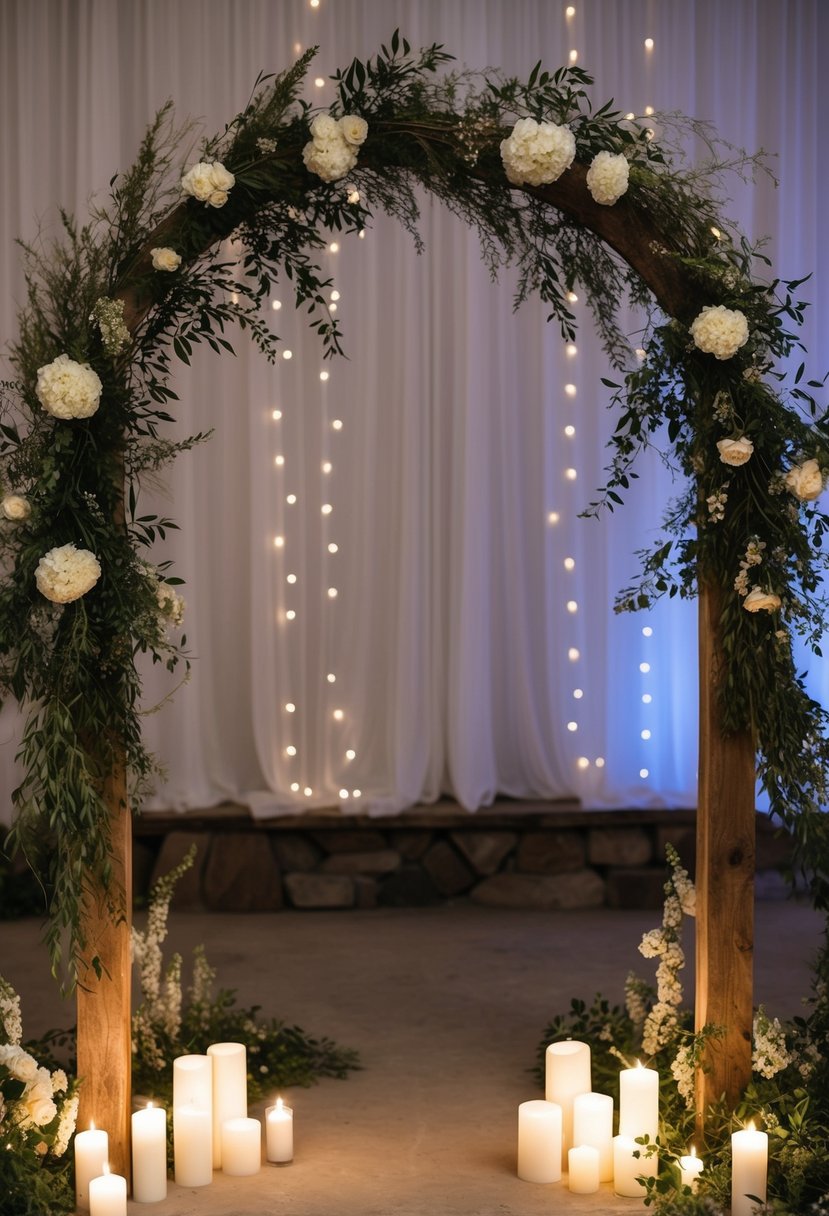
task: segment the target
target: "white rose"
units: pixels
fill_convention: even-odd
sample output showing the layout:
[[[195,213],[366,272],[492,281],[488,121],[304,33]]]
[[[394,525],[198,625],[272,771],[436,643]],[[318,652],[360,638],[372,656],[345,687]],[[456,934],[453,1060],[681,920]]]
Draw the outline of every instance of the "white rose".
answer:
[[[785,477],[785,484],[792,494],[802,501],[814,501],[820,496],[824,488],[824,477],[816,459],[809,459],[802,463],[791,467]]]
[[[754,613],[761,611],[773,612],[781,607],[781,598],[775,594],[761,589],[755,585],[743,601],[743,608]]]
[[[88,550],[78,549],[72,543],[48,551],[39,561],[35,574],[35,578],[38,589],[44,597],[55,603],[68,603],[80,598],[95,585],[101,574],[101,567],[95,555]]]
[[[52,1098],[51,1084],[48,1073],[45,1081],[41,1078],[25,1091],[22,1097],[22,1101],[26,1108],[30,1121],[39,1127],[43,1127],[50,1123],[57,1115],[57,1107]]]
[[[501,157],[508,180],[515,185],[530,184],[535,186],[555,182],[574,161],[576,148],[575,139],[569,128],[548,122],[539,123],[529,117],[516,122],[509,137],[500,144]]]
[[[343,137],[349,145],[358,146],[363,145],[368,133],[368,125],[365,119],[356,115],[345,115],[339,121],[339,128]]]
[[[183,192],[213,207],[221,207],[227,202],[229,190],[235,185],[235,176],[226,169],[219,161],[214,162],[199,162],[186,172],[181,179],[181,188]]]
[[[214,190],[229,192],[235,184],[235,176],[229,171],[225,167],[221,162],[216,161],[212,163],[211,170]]]
[[[54,417],[64,420],[86,418],[95,413],[99,405],[102,387],[99,377],[89,366],[78,363],[62,353],[50,363],[38,369],[36,388],[36,394],[43,408]]]
[[[722,462],[732,466],[739,466],[745,464],[752,456],[754,449],[753,442],[744,435],[737,438],[729,438],[718,441],[717,446]]]
[[[31,507],[27,499],[20,495],[8,495],[3,498],[0,507],[6,519],[14,521],[19,521],[27,519],[31,514]]]
[[[598,153],[594,158],[587,173],[586,182],[591,195],[596,202],[603,205],[613,205],[627,191],[629,182],[629,162],[625,156],[604,150]]]
[[[706,306],[690,325],[690,332],[696,347],[706,353],[710,353],[720,360],[730,359],[747,341],[749,335],[747,319],[742,312],[719,306]]]
[[[38,1066],[36,1060],[19,1045],[3,1044],[0,1047],[0,1065],[5,1065],[16,1080],[22,1081],[28,1084],[36,1081],[38,1073]]]
[[[181,263],[181,256],[173,249],[169,247],[159,247],[151,249],[152,263],[153,268],[157,270],[171,272],[177,270]]]

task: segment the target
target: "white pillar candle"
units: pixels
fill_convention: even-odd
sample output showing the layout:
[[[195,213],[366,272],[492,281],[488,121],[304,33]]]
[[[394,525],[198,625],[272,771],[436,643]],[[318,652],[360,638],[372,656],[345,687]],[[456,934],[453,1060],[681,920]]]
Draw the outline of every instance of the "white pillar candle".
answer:
[[[105,1130],[97,1129],[93,1125],[88,1130],[79,1132],[75,1136],[74,1144],[76,1207],[85,1211],[89,1209],[89,1184],[92,1179],[102,1175],[109,1156],[108,1135]]]
[[[519,1105],[517,1174],[521,1180],[538,1183],[555,1182],[561,1180],[561,1165],[562,1109],[558,1104],[543,1100],[529,1100]]]
[[[614,1181],[614,1191],[618,1196],[642,1198],[646,1195],[645,1186],[636,1180],[639,1176],[656,1177],[658,1170],[658,1158],[655,1154],[649,1157],[644,1156],[644,1148],[636,1143],[632,1137],[618,1135],[613,1139]]]
[[[222,1125],[229,1120],[247,1117],[247,1076],[246,1049],[244,1044],[227,1042],[210,1045],[206,1050],[212,1061],[213,1145],[213,1169],[221,1168],[222,1163]]]
[[[187,1105],[179,1105],[174,1108],[173,1123],[174,1153],[174,1177],[178,1185],[189,1187],[203,1186],[212,1183],[212,1116],[210,1111]]]
[[[249,1176],[259,1172],[261,1165],[261,1124],[258,1119],[244,1117],[227,1120],[223,1123],[221,1131],[222,1143],[222,1168],[224,1173],[233,1176]]]
[[[89,1198],[90,1216],[127,1216],[127,1187],[126,1180],[123,1176],[109,1173],[107,1165],[102,1175],[89,1180]]]
[[[212,1074],[213,1070],[211,1057],[207,1055],[190,1054],[175,1058],[173,1064],[173,1109],[180,1105],[203,1110],[212,1111]]]
[[[547,1100],[562,1106],[562,1165],[566,1165],[568,1149],[573,1146],[573,1103],[577,1095],[590,1092],[592,1088],[590,1047],[586,1044],[572,1039],[550,1044],[546,1050],[546,1080],[545,1095]]]
[[[599,1152],[595,1147],[588,1145],[581,1145],[571,1148],[568,1152],[568,1160],[569,1174],[568,1185],[571,1192],[581,1194],[591,1194],[597,1192],[599,1188]]]
[[[613,1180],[613,1099],[608,1095],[592,1092],[575,1096],[573,1107],[573,1137],[575,1145],[589,1145],[597,1149],[599,1156],[599,1180],[603,1182]]]
[[[146,1108],[133,1113],[131,1117],[133,1200],[143,1203],[155,1203],[167,1198],[167,1144],[166,1140],[167,1124],[166,1109],[149,1104]]]
[[[659,1119],[659,1077],[656,1070],[645,1068],[638,1062],[636,1067],[622,1070],[620,1076],[620,1107],[619,1134],[634,1139],[647,1135],[651,1141],[657,1139]]]
[[[766,1133],[755,1129],[752,1122],[748,1128],[732,1133],[732,1185],[731,1208],[732,1216],[751,1216],[758,1204],[766,1201],[768,1147],[768,1137]],[[757,1197],[749,1200],[748,1195]]]
[[[276,1163],[286,1163],[293,1160],[293,1112],[291,1108],[284,1105],[281,1096],[274,1105],[266,1109],[266,1128],[267,1160]]]
[[[680,1179],[681,1186],[688,1186],[694,1194],[697,1190],[699,1174],[703,1171],[704,1164],[701,1158],[697,1157],[695,1149],[692,1145],[690,1155],[679,1157]]]

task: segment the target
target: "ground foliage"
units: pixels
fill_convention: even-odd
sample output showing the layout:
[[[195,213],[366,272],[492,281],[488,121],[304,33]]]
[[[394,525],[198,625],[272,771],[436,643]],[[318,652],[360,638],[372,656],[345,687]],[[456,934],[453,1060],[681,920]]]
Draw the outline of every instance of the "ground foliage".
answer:
[[[795,461],[814,457],[829,474],[829,435],[820,379],[783,380],[779,362],[794,350],[803,309],[798,283],[769,279],[761,257],[723,214],[723,183],[729,173],[751,173],[756,161],[722,145],[702,125],[659,115],[659,139],[645,121],[627,121],[610,103],[594,108],[582,68],[534,69],[527,81],[453,71],[449,54],[437,44],[415,53],[397,33],[377,55],[334,74],[338,97],[330,112],[365,117],[369,134],[347,179],[328,183],[306,170],[301,156],[314,112],[299,94],[313,49],[281,75],[259,77],[248,105],[219,133],[196,144],[166,106],[151,124],[133,168],[111,180],[109,195],[82,225],[66,214],[58,239],[24,244],[29,294],[12,354],[18,380],[4,386],[0,435],[1,489],[27,496],[32,515],[1,530],[0,686],[27,709],[14,841],[42,871],[50,897],[48,940],[55,968],[68,931],[68,978],[75,981],[83,954],[82,894],[108,882],[110,865],[105,778],[126,763],[133,806],[155,770],[141,739],[136,653],[145,652],[172,669],[186,659],[186,638],[170,636],[155,603],[158,579],[176,581],[165,562],[149,568],[145,556],[174,523],[141,512],[140,480],[204,436],[173,443],[164,432],[176,399],[168,381],[173,359],[188,362],[196,344],[227,353],[231,326],[239,326],[272,360],[280,344],[261,305],[275,281],[288,282],[329,358],[341,350],[341,334],[324,296],[329,283],[315,260],[334,232],[357,233],[379,209],[396,217],[417,237],[419,187],[441,200],[480,234],[483,255],[494,276],[508,262],[520,271],[516,303],[537,292],[565,337],[574,335],[570,290],[583,289],[618,377],[610,384],[619,410],[606,486],[589,511],[618,506],[635,473],[632,462],[643,448],[655,445],[688,488],[666,512],[666,538],[644,555],[642,575],[620,596],[619,609],[649,606],[658,595],[693,595],[701,579],[722,596],[721,639],[726,662],[721,703],[727,730],[752,732],[772,810],[792,830],[821,908],[827,898],[826,711],[809,697],[792,657],[791,632],[801,633],[817,652],[825,620],[820,588],[827,517],[816,502],[801,504],[781,486],[785,470]],[[567,124],[576,138],[576,163],[553,187],[508,187],[499,152],[500,141],[521,117]],[[102,406],[92,418],[65,423],[44,414],[35,395],[36,370],[63,352],[92,366],[103,383]],[[103,576],[87,595],[59,608],[35,590],[33,572],[44,551],[72,540],[98,555]],[[723,362],[695,348],[687,327],[703,305],[736,307],[749,321],[750,341]],[[572,203],[587,164],[598,151],[624,152],[630,163],[630,189],[614,209]],[[220,161],[236,176],[225,205],[217,209],[181,195],[179,173],[196,159]],[[764,545],[759,581],[782,599],[778,612],[748,614],[733,586],[750,542]],[[635,268],[603,240],[603,227],[616,207],[646,247]],[[113,353],[93,318],[102,300],[123,302],[128,341]],[[617,318],[628,298],[648,310],[643,363],[634,357]],[[671,147],[671,132],[709,139],[713,157],[707,168],[684,169]],[[754,440],[755,457],[740,469],[719,462],[715,441],[736,432]],[[175,274],[154,271],[149,251],[172,246],[183,260]],[[658,285],[667,277],[684,287],[667,321]],[[727,493],[721,519],[711,514],[708,499]]]

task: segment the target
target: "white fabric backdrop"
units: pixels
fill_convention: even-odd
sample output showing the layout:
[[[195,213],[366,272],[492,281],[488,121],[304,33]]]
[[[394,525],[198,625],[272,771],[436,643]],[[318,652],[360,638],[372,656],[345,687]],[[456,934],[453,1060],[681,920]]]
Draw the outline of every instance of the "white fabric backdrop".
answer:
[[[363,241],[353,237],[324,259],[338,289],[348,355],[320,382],[320,351],[283,287],[271,319],[294,357],[272,368],[240,337],[237,360],[205,355],[177,379],[180,433],[216,426],[214,442],[179,461],[163,488],[145,499],[177,517],[182,529],[157,556],[173,556],[187,584],[187,634],[197,659],[190,685],[147,722],[147,738],[169,770],[153,806],[204,806],[229,797],[248,801],[257,815],[333,804],[385,814],[451,792],[470,810],[502,793],[519,797],[581,796],[588,805],[693,805],[696,767],[695,606],[670,603],[646,617],[613,617],[611,599],[635,569],[632,551],[650,540],[671,484],[659,464],[648,462],[625,510],[600,523],[576,519],[600,480],[608,423],[603,358],[581,300],[578,353],[569,354],[535,302],[512,315],[510,275],[493,288],[473,235],[428,201],[421,226],[428,252],[418,259],[407,235],[381,216]],[[819,0],[577,0],[574,18],[555,0],[322,0],[316,10],[305,0],[5,0],[0,7],[0,191],[0,334],[11,336],[23,282],[15,240],[53,222],[57,202],[83,213],[88,196],[130,163],[147,120],[172,95],[180,116],[200,115],[211,132],[241,108],[259,69],[282,69],[307,44],[321,45],[306,91],[317,105],[333,95],[312,80],[375,50],[397,24],[415,46],[439,40],[471,67],[494,65],[524,76],[540,56],[554,68],[574,49],[597,80],[594,97],[640,113],[649,105],[710,118],[735,145],[777,151],[781,187],[737,188],[730,209],[752,236],[770,234],[776,270],[791,277],[813,271],[806,339],[820,374],[829,336],[829,254],[818,234],[818,205],[827,189],[826,140],[818,125],[829,103],[818,51],[827,44],[829,13]],[[18,716],[8,708],[0,719],[0,815],[7,819]],[[811,663],[812,690],[827,697],[829,669]],[[153,672],[147,680],[148,706],[168,691]]]

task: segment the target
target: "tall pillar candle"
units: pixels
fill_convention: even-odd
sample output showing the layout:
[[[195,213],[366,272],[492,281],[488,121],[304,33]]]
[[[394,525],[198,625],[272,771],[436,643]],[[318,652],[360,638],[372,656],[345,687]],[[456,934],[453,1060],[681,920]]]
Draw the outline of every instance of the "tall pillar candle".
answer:
[[[213,1169],[221,1168],[222,1163],[222,1126],[228,1120],[247,1117],[247,1069],[245,1044],[224,1042],[210,1045],[206,1051],[212,1062],[213,1142]]]
[[[732,1183],[731,1210],[732,1216],[752,1216],[757,1206],[757,1199],[762,1204],[766,1202],[768,1147],[768,1134],[755,1129],[752,1122],[747,1128],[733,1133],[731,1138],[732,1150]],[[756,1199],[748,1199],[753,1195]]]
[[[573,1108],[573,1136],[574,1146],[587,1145],[596,1148],[599,1154],[599,1180],[603,1182],[613,1180],[613,1099],[608,1095],[592,1092],[575,1096]]]
[[[643,1198],[646,1193],[644,1185],[637,1180],[639,1176],[656,1177],[658,1170],[658,1159],[657,1155],[646,1157],[642,1146],[637,1144],[633,1138],[617,1134],[613,1141],[614,1175],[613,1179],[614,1191],[617,1195],[626,1197]]]
[[[126,1178],[109,1172],[108,1166],[104,1166],[104,1174],[89,1180],[89,1198],[90,1216],[127,1216],[127,1187]]]
[[[568,1186],[571,1193],[584,1194],[591,1194],[597,1192],[599,1188],[599,1152],[595,1147],[588,1145],[580,1145],[570,1149],[568,1153]]]
[[[202,1186],[212,1182],[213,1155],[212,1076],[212,1058],[207,1055],[190,1054],[175,1058],[173,1065],[173,1124],[175,1179],[178,1184],[188,1186]]]
[[[274,1105],[266,1109],[266,1139],[267,1161],[282,1164],[292,1161],[294,1152],[293,1139],[293,1112],[291,1108],[286,1106],[280,1096]]]
[[[131,1117],[132,1139],[132,1176],[134,1201],[142,1203],[153,1203],[165,1200],[167,1193],[167,1119],[166,1110],[151,1103],[145,1108],[134,1112]]]
[[[638,1062],[636,1067],[622,1070],[620,1076],[620,1103],[619,1134],[634,1139],[646,1135],[652,1141],[657,1138],[659,1123],[659,1077],[656,1070],[645,1068]]]
[[[76,1133],[74,1144],[76,1207],[82,1210],[89,1210],[89,1184],[92,1179],[102,1175],[109,1158],[108,1133],[104,1130],[92,1126],[87,1130]]]
[[[561,1106],[562,1110],[562,1165],[566,1167],[568,1149],[573,1146],[573,1107],[575,1096],[592,1090],[590,1049],[587,1044],[574,1040],[565,1040],[548,1045],[545,1060],[546,1083],[545,1092],[546,1099]]]
[[[261,1165],[261,1143],[262,1127],[258,1119],[244,1117],[231,1119],[224,1122],[221,1129],[222,1143],[222,1168],[224,1173],[233,1176],[250,1176],[259,1172]]]
[[[558,1104],[543,1100],[529,1100],[519,1105],[517,1174],[520,1179],[536,1183],[548,1183],[560,1181],[562,1154],[561,1146],[562,1134],[562,1109]]]

